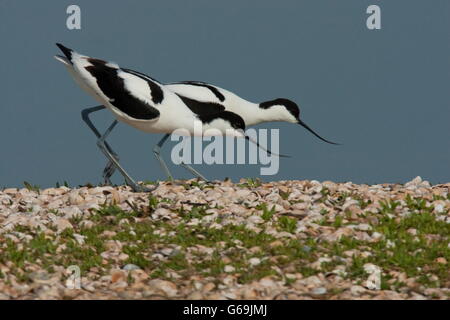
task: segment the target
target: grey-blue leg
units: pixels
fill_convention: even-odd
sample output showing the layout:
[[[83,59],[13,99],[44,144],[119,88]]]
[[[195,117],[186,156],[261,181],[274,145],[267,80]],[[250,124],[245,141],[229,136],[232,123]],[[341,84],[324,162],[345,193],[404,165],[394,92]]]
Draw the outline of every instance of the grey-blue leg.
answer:
[[[118,162],[111,154],[108,149],[106,145],[105,140],[117,123],[117,121],[114,121],[106,131],[99,139],[97,142],[97,144],[100,149],[104,154],[110,161],[114,166],[122,175],[125,179],[127,183],[135,192],[144,191],[150,191],[154,190],[144,187],[138,185],[121,166]]]
[[[99,139],[97,143],[98,146],[108,159],[109,160],[103,172],[104,179],[106,184],[111,184],[110,178],[116,169],[117,168],[121,173],[128,184],[132,187],[134,191],[151,191],[150,189],[139,186],[118,163],[119,159],[118,155],[114,152],[110,146],[105,140],[112,130],[117,124],[117,120],[114,120],[103,136],[99,132],[93,124],[89,117],[90,113],[105,109],[105,106],[96,106],[98,107],[87,108],[82,111],[82,118],[97,137]]]
[[[155,156],[160,163],[161,167],[165,173],[168,178],[168,180],[173,181],[173,177],[170,172],[164,160],[160,154],[161,147],[162,147],[165,142],[166,142],[170,135],[171,134],[167,134],[163,136],[163,137],[153,149],[153,152]]]
[[[170,136],[170,134],[165,134],[163,137],[157,144],[153,149],[153,152],[160,164],[162,169],[166,175],[168,179],[168,180],[172,181],[173,177],[166,163],[160,153],[162,147],[167,140]],[[195,176],[203,180],[208,181],[203,175],[196,170],[190,166],[184,163],[181,163],[181,165]],[[108,163],[108,168],[111,168],[110,174],[111,176],[114,171],[114,165],[113,167],[111,163]],[[105,173],[107,170],[106,169],[105,167]]]
[[[181,164],[182,168],[183,167],[189,171],[192,174],[198,178],[203,180],[207,182],[210,181],[206,178],[200,173],[196,170],[183,162]]]
[[[101,135],[97,129],[93,124],[89,117],[89,114],[93,112],[99,111],[104,109],[106,108],[102,105],[82,110],[82,119],[94,133],[98,139],[102,136]],[[104,183],[110,185],[112,185],[110,178],[114,172],[115,168],[112,162],[110,161],[109,160],[103,172]],[[105,145],[107,149],[116,160],[119,161],[119,157],[112,149],[109,144],[105,141]],[[116,122],[117,124],[117,120],[115,120]]]
[[[170,172],[164,160],[160,154],[160,151],[163,145],[167,140],[170,136],[170,134],[166,134],[158,143],[154,148],[153,151],[155,156],[158,160],[163,170],[167,176],[169,180],[173,181],[173,177]],[[205,177],[193,168],[185,163],[181,163],[182,166],[189,171],[195,176],[203,180],[208,181]]]
[[[170,135],[171,134],[167,134],[163,136],[163,137],[153,149],[154,154],[161,166],[161,167],[168,178],[169,180],[173,180],[173,177],[167,165],[164,160],[160,154],[161,148],[165,142],[166,142]],[[113,174],[115,170],[115,166],[112,162],[108,162],[107,166],[105,167],[104,171],[107,175],[104,177],[109,179],[109,177]]]
[[[154,154],[160,163],[162,168],[169,180],[173,180],[173,177],[169,170],[167,165],[164,160],[160,154],[160,151],[163,145],[167,140],[171,134],[167,134],[163,136],[163,137],[153,149]],[[97,137],[97,138],[101,139],[101,135],[92,122],[89,117],[90,113],[105,109],[105,107],[101,105],[102,106],[98,106],[82,110],[82,118]],[[110,160],[105,167],[103,171],[103,176],[105,183],[110,185],[112,184],[110,178],[114,173],[116,169],[116,165]],[[181,163],[182,166],[195,176],[205,181],[208,181],[203,175],[193,168],[185,163]],[[112,149],[108,143],[105,140],[104,143],[105,147],[110,154],[116,161],[118,164],[119,157]],[[117,123],[116,119],[110,127],[110,132],[114,128]]]
[[[110,161],[109,160],[103,171],[103,176],[105,184],[110,185],[112,185],[110,178],[112,176],[116,169],[114,164]],[[107,149],[117,162],[119,162],[119,157],[111,148],[105,140],[105,145]],[[119,121],[115,120],[114,119],[113,126],[115,126],[118,122]]]

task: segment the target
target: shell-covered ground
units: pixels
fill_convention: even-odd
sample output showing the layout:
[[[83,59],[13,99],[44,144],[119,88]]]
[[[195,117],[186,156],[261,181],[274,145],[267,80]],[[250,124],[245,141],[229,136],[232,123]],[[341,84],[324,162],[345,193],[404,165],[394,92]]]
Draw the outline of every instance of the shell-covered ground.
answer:
[[[150,193],[134,193],[128,186],[108,187],[85,186],[76,188],[62,187],[40,189],[28,184],[22,189],[10,188],[0,190],[0,299],[450,299],[450,201],[449,184],[432,185],[418,177],[405,184],[386,184],[372,185],[310,181],[284,181],[264,183],[254,179],[244,179],[237,183],[218,181],[208,184],[194,180],[157,183],[157,189]]]

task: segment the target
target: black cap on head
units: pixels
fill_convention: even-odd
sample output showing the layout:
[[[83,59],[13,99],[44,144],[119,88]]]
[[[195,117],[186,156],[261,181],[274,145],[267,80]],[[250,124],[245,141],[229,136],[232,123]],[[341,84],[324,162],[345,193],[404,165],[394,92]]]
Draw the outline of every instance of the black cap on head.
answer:
[[[300,113],[300,111],[298,105],[294,102],[288,99],[282,98],[278,98],[273,100],[267,101],[260,103],[260,108],[267,109],[273,106],[277,105],[281,105],[285,107],[288,112],[292,114],[295,118],[295,119],[299,119]]]
[[[283,98],[280,98],[276,99],[260,103],[260,108],[267,109],[268,109],[273,106],[277,105],[281,105],[285,107],[288,112],[296,119],[298,124],[299,124],[309,131],[314,135],[323,141],[332,144],[338,145],[338,143],[335,143],[325,139],[319,135],[307,125],[300,119],[300,110],[297,104],[294,102],[288,99]]]

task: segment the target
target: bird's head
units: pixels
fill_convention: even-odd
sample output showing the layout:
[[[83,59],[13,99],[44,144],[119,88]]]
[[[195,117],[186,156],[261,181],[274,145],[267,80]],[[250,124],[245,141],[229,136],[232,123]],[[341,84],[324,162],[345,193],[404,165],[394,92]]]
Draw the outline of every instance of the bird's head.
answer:
[[[263,102],[259,104],[259,107],[265,111],[265,113],[270,115],[271,121],[281,121],[293,123],[297,123],[300,115],[300,110],[297,104],[290,100],[282,98],[277,99]]]
[[[333,144],[339,144],[327,140],[321,137],[300,119],[300,109],[296,103],[288,99],[282,98],[272,100],[263,102],[259,104],[260,109],[264,109],[270,119],[269,121],[280,121],[299,124],[309,131],[317,137],[322,140],[328,143]]]

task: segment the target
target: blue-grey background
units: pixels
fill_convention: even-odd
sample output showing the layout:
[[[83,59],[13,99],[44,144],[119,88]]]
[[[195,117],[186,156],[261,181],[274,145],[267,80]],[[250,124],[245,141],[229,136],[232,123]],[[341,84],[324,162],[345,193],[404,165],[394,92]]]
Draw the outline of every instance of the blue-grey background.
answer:
[[[148,1],[40,1],[0,0],[0,146],[0,186],[20,186],[24,180],[45,187],[67,180],[71,185],[101,182],[101,171],[106,161],[96,147],[94,136],[81,120],[80,111],[97,103],[75,84],[66,71],[52,56],[59,53],[54,43],[60,42],[85,54],[114,61],[123,66],[139,70],[165,82],[184,80],[201,80],[221,86],[255,102],[284,96],[301,105],[303,120],[325,137],[345,144],[337,147],[323,143],[299,126],[282,123],[259,125],[268,128],[280,128],[281,151],[293,157],[281,160],[279,175],[266,177],[262,180],[305,179],[348,181],[361,183],[404,182],[418,175],[435,183],[450,181],[450,89],[450,0],[386,0],[224,1],[197,0],[193,1],[156,0]],[[136,179],[156,180],[165,178],[150,150],[161,136],[142,133],[121,123],[110,138],[124,165]],[[255,177],[259,175],[259,166],[228,165],[212,166],[196,166],[209,178]],[[371,31],[366,28],[366,8],[371,4],[381,5],[382,30]],[[78,3],[82,12],[82,30],[66,29],[66,7]],[[112,119],[112,115],[103,110],[93,118],[103,129]],[[180,178],[191,177],[182,169],[172,165],[173,173]],[[170,159],[171,142],[164,149],[165,158]],[[115,183],[123,182],[121,176],[115,176]]]

